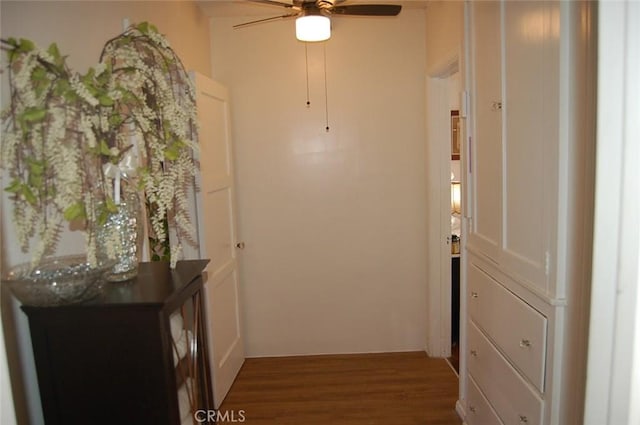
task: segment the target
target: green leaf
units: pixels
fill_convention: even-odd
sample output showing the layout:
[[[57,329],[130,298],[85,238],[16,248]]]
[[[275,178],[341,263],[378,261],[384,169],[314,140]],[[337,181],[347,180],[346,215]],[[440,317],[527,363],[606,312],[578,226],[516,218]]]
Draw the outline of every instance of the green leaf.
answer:
[[[29,172],[28,182],[30,186],[34,188],[39,190],[43,187],[44,179],[45,166],[45,162],[29,158],[27,161]]]
[[[12,37],[7,40],[7,43],[13,47],[9,49],[7,49],[7,56],[9,60],[10,63],[12,63],[14,59],[17,55],[18,54],[19,42],[14,38]]]
[[[25,184],[23,184],[20,193],[25,197],[26,201],[33,205],[37,205],[37,199],[35,195],[29,186]]]
[[[109,125],[113,128],[117,128],[121,125],[124,120],[121,116],[122,115],[115,113],[117,114],[110,115],[108,119]]]
[[[101,95],[99,95],[98,98],[99,101],[102,106],[110,106],[114,105],[114,100],[109,96],[105,94]]]
[[[87,72],[82,78],[83,82],[92,81],[95,75],[95,69],[92,67],[90,67]]]
[[[97,78],[96,76],[96,81],[102,86],[107,86],[112,78],[112,74],[110,68],[111,67],[107,67]]]
[[[64,98],[69,102],[76,102],[79,98],[79,97],[71,87],[69,83],[65,82],[66,83],[60,86],[66,86],[67,88],[65,92],[64,90]]]
[[[47,75],[47,71],[42,66],[38,66],[34,68],[31,74],[31,80],[37,97],[40,97],[44,91],[48,88],[50,83],[49,79]]]
[[[164,155],[167,160],[174,161],[178,158],[180,151],[180,149],[176,147],[175,143],[174,145],[169,146],[164,152]]]
[[[65,219],[68,221],[73,221],[73,220],[86,218],[86,211],[84,205],[80,202],[78,202],[66,208],[63,214]]]
[[[48,47],[47,52],[53,57],[54,61],[54,62],[57,66],[62,67],[64,64],[64,57],[61,56],[60,52],[56,43],[53,43]]]
[[[110,156],[111,156],[111,152],[109,147],[105,140],[101,140],[99,144],[99,153],[103,155]]]
[[[58,79],[54,87],[54,93],[56,96],[60,96],[64,94],[66,98],[67,93],[70,92],[74,94],[75,97],[75,93],[71,90],[70,82],[69,84],[68,80],[62,79]]]
[[[115,213],[118,211],[118,207],[111,197],[107,196],[105,202],[107,212],[111,213]]]
[[[97,223],[100,225],[104,225],[111,214],[118,212],[118,207],[110,196],[105,196],[105,202],[99,206],[98,211]]]
[[[28,159],[27,161],[29,169],[30,174],[40,175],[44,175],[45,165],[44,161],[40,160],[40,161],[33,159]]]
[[[44,180],[43,175],[31,174],[30,174],[28,179],[29,185],[36,189],[40,190],[43,188],[44,184]]]
[[[20,41],[19,45],[18,50],[25,53],[28,52],[33,51],[35,48],[35,44],[30,40],[21,38]]]
[[[43,121],[46,116],[46,109],[42,108],[32,107],[26,109],[22,115],[22,119],[26,122],[33,123]]]
[[[136,28],[142,33],[144,34],[148,34],[149,30],[149,23],[147,22],[143,22],[139,24],[138,24]]]
[[[47,80],[47,75],[46,71],[43,67],[39,66],[36,66],[32,72],[31,77],[32,81],[40,81]]]
[[[10,193],[17,193],[21,192],[22,186],[22,182],[18,179],[14,179],[9,186],[7,186],[4,190]]]
[[[101,208],[98,215],[97,222],[101,226],[105,224],[109,216],[109,213],[106,208]]]

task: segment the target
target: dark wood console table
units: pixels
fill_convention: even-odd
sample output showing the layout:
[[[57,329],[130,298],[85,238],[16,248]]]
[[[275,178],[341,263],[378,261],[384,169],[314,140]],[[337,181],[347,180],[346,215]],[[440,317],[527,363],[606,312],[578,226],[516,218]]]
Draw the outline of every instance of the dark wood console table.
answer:
[[[173,272],[165,262],[142,263],[137,278],[127,283],[105,283],[104,293],[99,297],[83,304],[51,307],[21,307],[28,317],[44,416],[47,425],[100,424],[110,425],[129,424],[194,424],[193,413],[199,409],[214,409],[207,354],[206,328],[202,290],[203,282],[201,274],[209,260],[179,261]]]

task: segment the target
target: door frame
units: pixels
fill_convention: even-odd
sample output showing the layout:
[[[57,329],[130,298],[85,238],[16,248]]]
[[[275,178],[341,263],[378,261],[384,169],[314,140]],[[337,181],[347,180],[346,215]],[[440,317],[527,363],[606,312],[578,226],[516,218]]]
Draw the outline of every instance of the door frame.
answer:
[[[434,357],[449,357],[451,352],[451,258],[449,240],[451,234],[450,211],[450,169],[451,154],[450,133],[449,92],[446,79],[458,72],[462,77],[459,51],[455,52],[432,68],[426,76],[426,127],[427,141],[426,152],[428,197],[427,218],[428,239],[427,278],[427,316],[428,320],[426,344],[427,355]]]

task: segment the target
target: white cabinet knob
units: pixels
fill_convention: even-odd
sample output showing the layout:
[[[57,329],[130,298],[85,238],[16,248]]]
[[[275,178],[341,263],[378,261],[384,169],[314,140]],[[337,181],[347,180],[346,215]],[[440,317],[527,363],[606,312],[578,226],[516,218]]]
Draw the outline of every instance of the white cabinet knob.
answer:
[[[528,423],[528,419],[527,417],[523,415],[519,415],[519,422],[522,423]]]
[[[471,350],[470,352],[471,356],[476,357],[477,357],[478,354],[476,350]]]
[[[471,297],[474,298],[478,298],[479,294],[478,293],[474,291],[475,292],[471,292]]]
[[[476,409],[475,406],[470,406],[469,409],[470,412],[475,413],[476,413]]]

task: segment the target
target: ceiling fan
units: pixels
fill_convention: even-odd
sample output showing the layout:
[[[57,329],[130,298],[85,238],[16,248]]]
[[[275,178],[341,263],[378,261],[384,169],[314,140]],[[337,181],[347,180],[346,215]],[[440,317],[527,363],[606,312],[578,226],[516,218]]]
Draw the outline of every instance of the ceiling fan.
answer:
[[[296,17],[296,37],[302,41],[323,41],[329,39],[331,34],[330,16],[395,16],[400,13],[402,6],[389,4],[351,4],[341,5],[346,0],[294,0],[290,3],[273,0],[246,0],[251,2],[276,6],[289,9],[289,13],[277,16],[243,23],[233,26],[239,28],[255,24]]]

